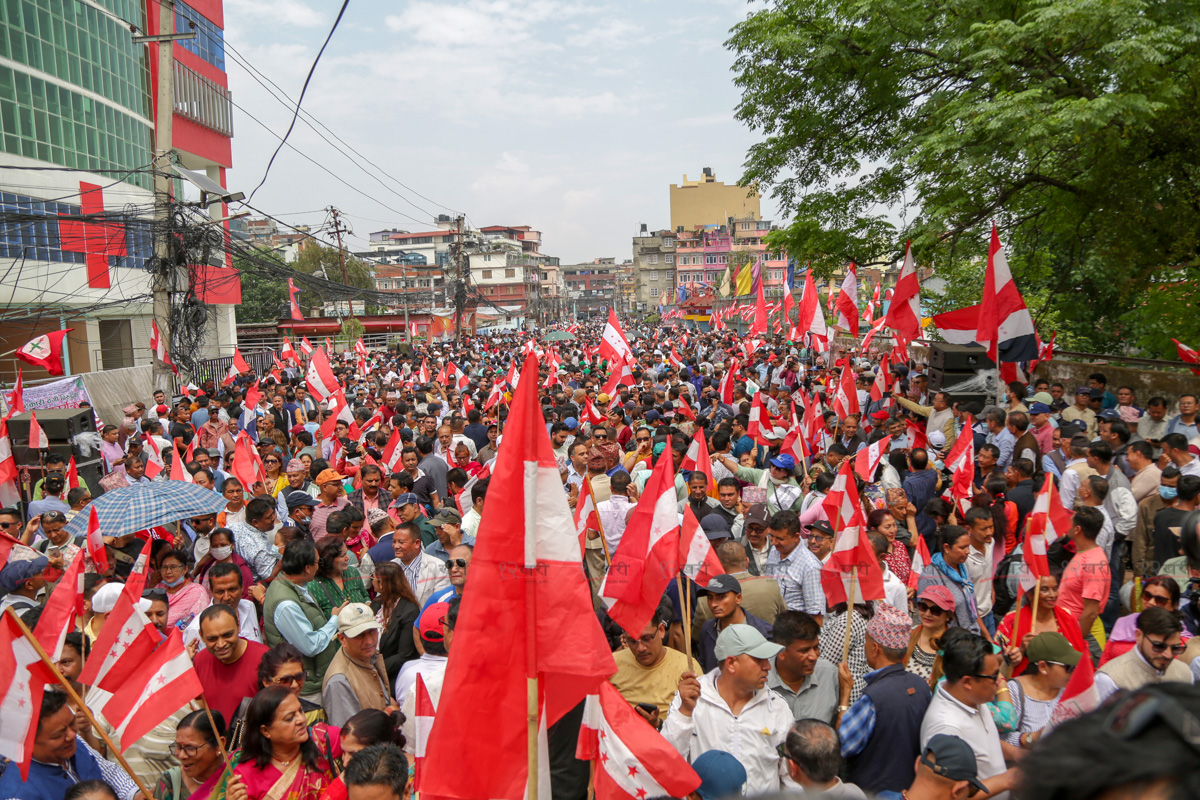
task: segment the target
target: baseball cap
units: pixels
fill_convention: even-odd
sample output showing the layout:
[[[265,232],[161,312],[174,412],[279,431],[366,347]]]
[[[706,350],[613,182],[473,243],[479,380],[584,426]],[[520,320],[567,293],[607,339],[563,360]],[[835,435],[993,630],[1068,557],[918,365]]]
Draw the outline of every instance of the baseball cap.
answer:
[[[709,594],[722,594],[730,592],[741,593],[742,590],[739,582],[734,576],[727,574],[721,574],[713,577],[704,588],[703,592]]]
[[[961,738],[946,734],[934,734],[927,743],[920,758],[920,762],[931,769],[934,773],[953,781],[965,780],[982,792],[988,792],[987,788],[978,778],[977,763],[973,749]]]
[[[750,506],[747,510],[744,516],[744,525],[756,524],[766,526],[767,522],[767,517],[765,504],[761,503],[757,503]]]
[[[790,471],[795,468],[795,461],[792,455],[786,454],[782,454],[768,461],[772,466]]]
[[[317,477],[316,482],[318,486],[322,486],[326,483],[335,481],[340,482],[345,480],[344,476],[332,469],[327,469],[320,472]]]
[[[293,435],[295,435],[306,431],[304,425],[296,425],[289,429],[289,432]]]
[[[381,630],[380,626],[369,606],[363,603],[349,603],[338,613],[337,622],[338,633],[351,638],[355,638],[371,630]]]
[[[303,491],[298,490],[294,490],[287,493],[285,497],[285,502],[288,510],[292,510],[302,507],[316,507],[316,502],[310,495]]]
[[[1110,421],[1114,421],[1122,419],[1119,413],[1116,409],[1105,409],[1098,414],[1098,419]]]
[[[564,421],[564,423],[568,429],[573,431],[578,428],[578,420],[573,417],[567,417]]]
[[[661,419],[661,415],[657,410],[651,409],[645,413],[645,420],[648,422],[656,422]]]
[[[36,558],[16,561],[9,561],[0,572],[0,586],[6,593],[14,591],[27,581],[44,571],[49,563],[46,556],[37,556]]]
[[[931,585],[918,594],[917,600],[927,600],[944,611],[954,611],[956,604],[954,596],[945,586],[939,585]]]
[[[440,642],[444,640],[442,621],[448,613],[450,606],[445,602],[438,602],[430,605],[422,612],[418,623],[418,627],[422,640],[432,642]]]
[[[720,633],[715,644],[714,655],[721,663],[728,657],[746,654],[756,658],[772,658],[784,649],[783,646],[771,643],[753,626],[745,624],[731,624]]]
[[[432,526],[437,527],[446,524],[453,524],[460,525],[462,521],[460,514],[451,508],[445,506],[437,512],[429,521]]]
[[[1081,658],[1081,653],[1073,648],[1068,641],[1060,632],[1043,632],[1031,639],[1026,650],[1026,657],[1030,663],[1036,663],[1042,661],[1054,662],[1073,667],[1078,664]]]
[[[1053,396],[1048,392],[1043,391],[1041,392],[1037,392],[1033,394],[1031,399],[1035,402],[1039,402],[1048,405],[1052,404],[1054,401]]]
[[[1097,388],[1090,388],[1088,392],[1090,399],[1094,400],[1099,399],[1103,399],[1105,393],[1104,390]]]
[[[1086,395],[1090,397],[1092,391],[1090,387],[1086,386],[1080,386],[1075,389],[1074,394],[1077,395]]]
[[[392,504],[393,507],[398,508],[405,505],[420,503],[418,496],[414,493],[410,492],[406,492],[397,496]]]
[[[1034,402],[1029,408],[1029,412],[1032,414],[1042,414],[1051,413],[1051,409],[1048,404],[1041,402]]]
[[[824,520],[817,520],[806,526],[805,529],[811,531],[816,530],[833,537],[835,534],[830,524]]]
[[[706,514],[700,522],[700,526],[709,540],[727,538],[731,538],[731,530],[727,518],[721,513],[714,513]]]
[[[701,779],[701,784],[695,791],[702,800],[711,800],[741,794],[747,779],[747,773],[744,766],[733,754],[720,750],[707,750],[693,761],[692,767]]]

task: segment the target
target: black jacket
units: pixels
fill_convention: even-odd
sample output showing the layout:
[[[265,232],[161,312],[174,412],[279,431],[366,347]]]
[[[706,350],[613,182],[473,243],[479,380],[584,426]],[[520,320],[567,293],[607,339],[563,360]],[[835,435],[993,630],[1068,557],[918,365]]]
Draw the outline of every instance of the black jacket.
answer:
[[[417,650],[413,637],[413,627],[417,621],[420,610],[414,603],[401,599],[393,611],[387,628],[381,632],[379,643],[379,652],[384,656],[386,669],[390,680],[394,680],[406,662],[419,658],[420,654]],[[381,604],[377,601],[372,604],[372,608],[377,611]]]

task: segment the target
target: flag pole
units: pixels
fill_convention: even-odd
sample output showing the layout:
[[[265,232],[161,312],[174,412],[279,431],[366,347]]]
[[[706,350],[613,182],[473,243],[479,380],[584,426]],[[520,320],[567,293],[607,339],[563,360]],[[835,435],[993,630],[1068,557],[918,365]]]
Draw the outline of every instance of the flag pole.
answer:
[[[10,607],[7,611],[16,622],[25,638],[35,650],[41,660],[50,670],[59,683],[63,686],[71,700],[76,703],[85,716],[123,768],[140,790],[145,799],[153,796],[133,770],[122,753],[116,746],[103,727],[99,724],[86,704],[70,683],[61,673],[21,618]]]
[[[845,636],[841,662],[848,663],[848,657],[851,644],[851,633],[852,629],[851,620],[851,616],[854,612],[854,603],[857,587],[857,578],[858,566],[853,566],[851,570],[851,579],[849,592],[847,600],[847,609],[845,623]]]
[[[204,694],[202,693],[198,699],[207,717],[217,743],[220,754],[225,766],[225,770],[232,770],[230,759],[224,743],[224,737],[220,736],[218,729]]]
[[[687,669],[691,670],[692,661],[691,636],[691,619],[689,595],[685,595],[684,591],[686,583],[683,579],[682,569],[676,576],[677,589],[680,601],[680,606],[683,628],[684,628],[685,650]]]
[[[527,681],[527,745],[528,755],[527,800],[538,800],[539,794],[538,782],[539,776],[538,739],[539,718],[538,709],[538,677],[529,677]],[[530,647],[534,646],[531,641]]]

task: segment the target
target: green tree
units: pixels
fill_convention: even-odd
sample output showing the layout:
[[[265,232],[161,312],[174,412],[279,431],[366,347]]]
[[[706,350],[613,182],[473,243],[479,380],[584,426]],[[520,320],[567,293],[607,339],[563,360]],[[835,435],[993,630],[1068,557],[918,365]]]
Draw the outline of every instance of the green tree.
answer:
[[[282,313],[286,314],[285,308],[288,302],[286,281],[265,275],[245,258],[235,254],[232,265],[240,270],[242,301],[237,310],[238,321],[244,323],[274,323]],[[274,252],[266,249],[257,249],[255,259],[274,262],[282,267],[283,263]]]
[[[291,265],[295,270],[315,277],[327,279],[335,284],[343,284],[343,272],[337,248],[311,243],[300,249],[295,261]],[[349,286],[373,291],[376,287],[374,271],[368,264],[346,253],[346,274]],[[339,300],[345,300],[345,295],[335,290],[325,291],[315,289],[301,294],[301,304],[306,308],[313,308]]]
[[[1059,329],[1059,341],[1113,352],[1135,344],[1148,353],[1174,356],[1170,338],[1200,340],[1200,317],[1192,312],[1196,294],[1177,290],[1200,276],[1200,131],[1195,110],[1200,103],[1200,6],[1193,0],[853,0],[778,0],[735,27],[727,44],[736,54],[735,79],[742,91],[737,117],[764,137],[748,153],[742,182],[768,188],[792,222],[769,240],[825,276],[839,264],[899,258],[909,238],[919,265],[932,267],[950,286],[937,303],[979,302],[990,225],[999,224],[1012,271],[1044,333]],[[1154,304],[1175,296],[1182,305],[1167,306],[1154,326],[1143,318]]]

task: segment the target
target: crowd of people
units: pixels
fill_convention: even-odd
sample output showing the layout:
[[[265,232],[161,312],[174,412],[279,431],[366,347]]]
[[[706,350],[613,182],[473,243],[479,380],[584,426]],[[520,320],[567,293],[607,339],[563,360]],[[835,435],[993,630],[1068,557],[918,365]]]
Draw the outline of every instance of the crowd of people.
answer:
[[[703,800],[790,790],[834,798],[1099,797],[1109,789],[1197,789],[1200,653],[1197,587],[1200,582],[1200,412],[1195,395],[1146,398],[1095,373],[1079,388],[1041,380],[1010,384],[998,405],[932,390],[919,358],[884,361],[837,345],[823,352],[771,337],[749,343],[731,333],[630,328],[631,359],[620,365],[598,347],[602,325],[584,324],[564,343],[516,330],[468,338],[462,346],[423,344],[333,358],[333,372],[349,403],[348,414],[310,396],[301,357],[266,376],[243,372],[231,384],[133,402],[103,428],[103,487],[68,486],[67,463],[51,455],[26,507],[0,509],[0,528],[19,542],[0,571],[0,605],[34,628],[53,587],[87,544],[64,530],[99,490],[168,480],[177,457],[193,483],[220,496],[225,510],[179,520],[150,539],[148,565],[138,566],[143,536],[103,536],[110,568],[83,574],[84,615],[59,652],[57,668],[88,706],[89,716],[60,686],[46,686],[27,778],[10,762],[0,776],[0,800],[133,799],[146,787],[159,800],[236,800],[403,797],[418,753],[417,678],[437,708],[450,658],[459,606],[469,582],[476,537],[487,530],[489,476],[502,444],[517,355],[540,351],[539,399],[569,507],[590,493],[600,523],[583,536],[583,571],[618,668],[610,681],[643,719],[694,766]],[[78,682],[130,577],[141,567],[147,572],[137,608],[163,637],[179,631],[205,692],[135,742],[123,742],[100,711],[110,693]],[[607,616],[599,588],[653,470],[664,457],[673,461],[679,518],[694,514],[724,572],[703,585],[672,583],[643,631],[624,631]],[[885,596],[830,604],[821,580],[842,533],[824,501],[847,473],[856,485]],[[1069,524],[1046,553],[1050,574],[1027,579],[1022,549],[1051,486]],[[571,746],[551,748],[553,797],[586,798],[590,777]],[[1095,667],[1096,712],[1064,714],[1064,691],[1083,663]],[[975,455],[966,502],[953,497],[949,453],[968,436]],[[249,435],[261,466],[250,481],[234,462],[240,433]],[[840,468],[887,438],[882,457],[867,477]],[[835,385],[852,373],[858,413],[835,411]],[[698,436],[708,448],[710,471],[687,461]],[[814,429],[805,460],[787,439]],[[551,737],[579,737],[568,716]],[[166,466],[152,480],[152,447]],[[133,773],[116,764],[115,741]]]

